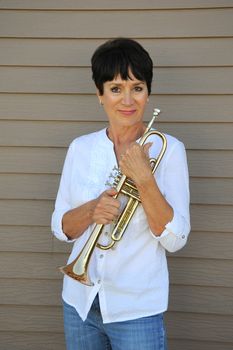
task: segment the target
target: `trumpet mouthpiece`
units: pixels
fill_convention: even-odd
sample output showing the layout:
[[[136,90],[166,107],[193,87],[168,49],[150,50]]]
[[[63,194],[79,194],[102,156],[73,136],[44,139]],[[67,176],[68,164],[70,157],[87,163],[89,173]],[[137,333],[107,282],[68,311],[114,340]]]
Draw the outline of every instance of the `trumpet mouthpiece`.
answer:
[[[160,109],[156,108],[155,107],[153,114],[153,116],[157,117],[161,111]]]

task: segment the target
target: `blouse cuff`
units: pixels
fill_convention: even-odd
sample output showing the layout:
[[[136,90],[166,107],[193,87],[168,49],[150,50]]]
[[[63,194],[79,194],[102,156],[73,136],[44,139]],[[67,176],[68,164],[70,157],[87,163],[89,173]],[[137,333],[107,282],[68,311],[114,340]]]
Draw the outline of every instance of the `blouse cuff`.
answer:
[[[160,240],[164,237],[168,236],[170,234],[174,235],[178,238],[182,239],[183,240],[187,239],[187,234],[185,234],[184,229],[184,219],[180,214],[175,211],[174,212],[173,217],[171,221],[165,225],[165,228],[161,235],[157,236],[151,231],[151,233],[155,239],[159,241]]]
[[[62,211],[55,211],[52,216],[52,222],[51,224],[52,232],[56,237],[57,238],[62,241],[73,243],[76,239],[69,239],[63,231],[62,226],[62,220],[64,214],[66,214]]]

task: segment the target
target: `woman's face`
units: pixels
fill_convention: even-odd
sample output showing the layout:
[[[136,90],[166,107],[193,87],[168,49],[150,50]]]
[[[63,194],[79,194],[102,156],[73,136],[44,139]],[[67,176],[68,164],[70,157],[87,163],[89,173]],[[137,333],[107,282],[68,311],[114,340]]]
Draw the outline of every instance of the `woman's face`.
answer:
[[[135,78],[131,72],[130,77],[132,79],[123,80],[119,74],[113,81],[108,81],[104,83],[104,92],[102,96],[97,93],[98,96],[108,117],[111,126],[124,127],[129,127],[134,125],[138,123],[142,123],[145,107],[148,101],[148,91],[147,86],[145,81],[141,81]]]

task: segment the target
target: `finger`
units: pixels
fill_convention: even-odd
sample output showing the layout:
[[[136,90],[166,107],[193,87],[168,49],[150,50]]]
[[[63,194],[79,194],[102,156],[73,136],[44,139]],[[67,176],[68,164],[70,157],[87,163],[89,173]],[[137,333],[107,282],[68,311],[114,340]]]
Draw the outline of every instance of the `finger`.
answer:
[[[97,211],[93,217],[94,221],[97,223],[101,223],[105,224],[110,223],[115,220],[116,220],[119,215],[119,210],[118,210],[115,208],[111,208],[111,210],[106,211],[100,210],[102,211]]]
[[[117,194],[118,193],[115,188],[111,188],[107,190],[103,193],[107,194],[107,195],[112,197],[113,196]]]
[[[119,200],[114,198],[106,194],[102,196],[97,204],[97,208],[100,208],[102,210],[107,210],[109,206],[110,209],[111,207],[118,208],[120,207],[120,202]]]
[[[146,155],[149,156],[149,151],[150,147],[154,144],[151,142],[146,143],[143,147],[143,149]]]

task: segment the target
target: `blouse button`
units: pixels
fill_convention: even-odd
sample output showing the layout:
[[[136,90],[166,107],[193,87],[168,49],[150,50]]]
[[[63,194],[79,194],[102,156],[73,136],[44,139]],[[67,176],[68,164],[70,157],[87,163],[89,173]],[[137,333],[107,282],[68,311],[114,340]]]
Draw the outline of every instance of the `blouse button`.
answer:
[[[182,235],[182,239],[185,239],[185,235]]]

